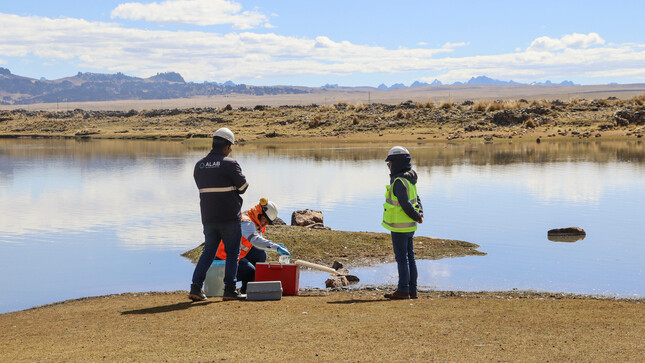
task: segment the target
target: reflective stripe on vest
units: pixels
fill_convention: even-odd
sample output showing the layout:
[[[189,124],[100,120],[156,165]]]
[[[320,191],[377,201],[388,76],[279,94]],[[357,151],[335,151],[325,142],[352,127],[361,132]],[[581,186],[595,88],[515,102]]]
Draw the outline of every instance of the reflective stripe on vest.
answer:
[[[249,242],[246,238],[242,237],[241,239],[240,252],[238,257],[238,261],[246,256],[249,252],[253,246],[250,241]],[[221,260],[226,260],[226,256],[225,247],[223,241],[222,242],[221,240],[216,253],[216,257]]]
[[[392,228],[405,228],[416,227],[417,223],[416,222],[406,223],[389,223],[385,221],[381,222]]]
[[[203,188],[199,189],[199,192],[202,193],[223,192],[233,191],[238,190],[242,191],[243,190],[248,186],[248,183],[246,183],[239,188],[238,188],[234,186],[227,187],[223,187]]]
[[[238,261],[246,256],[249,252],[253,246],[249,240],[242,236],[241,241],[240,248],[240,253],[238,257]],[[226,256],[225,247],[223,242],[221,240],[216,253],[216,257],[221,260],[226,260]],[[242,220],[250,221],[250,218],[245,214],[242,215]]]
[[[416,210],[418,207],[418,198],[415,185],[410,183],[407,179],[399,177],[394,180],[394,182],[386,187],[383,219],[382,226],[387,229],[394,232],[412,232],[417,230],[417,223],[407,215],[401,206],[393,192],[393,188],[395,180],[400,180],[403,184],[408,195],[409,200]]]
[[[394,206],[400,206],[400,203],[397,201],[390,199],[386,197],[386,203],[390,204]],[[418,198],[414,198],[413,200],[410,200],[410,203],[413,205],[417,203],[418,203]]]

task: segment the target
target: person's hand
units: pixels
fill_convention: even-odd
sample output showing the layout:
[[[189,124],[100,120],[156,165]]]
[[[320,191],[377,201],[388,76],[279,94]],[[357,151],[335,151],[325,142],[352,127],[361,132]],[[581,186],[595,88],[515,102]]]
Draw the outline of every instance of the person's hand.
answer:
[[[423,213],[420,213],[420,219],[418,221],[419,224],[423,223]]]
[[[286,246],[282,243],[275,243],[281,247],[286,248]]]
[[[277,253],[281,255],[285,255],[290,256],[290,254],[288,250],[285,247],[281,246],[277,248]]]

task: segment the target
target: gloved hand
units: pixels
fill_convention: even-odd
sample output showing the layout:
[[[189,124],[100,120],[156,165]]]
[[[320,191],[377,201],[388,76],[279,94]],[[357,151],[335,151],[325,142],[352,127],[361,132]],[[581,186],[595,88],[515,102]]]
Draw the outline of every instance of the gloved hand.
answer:
[[[286,246],[282,243],[275,243],[281,247],[286,248]]]
[[[277,253],[281,255],[285,255],[290,256],[290,254],[288,250],[284,247],[282,247],[285,245],[283,245],[279,247],[278,246]]]

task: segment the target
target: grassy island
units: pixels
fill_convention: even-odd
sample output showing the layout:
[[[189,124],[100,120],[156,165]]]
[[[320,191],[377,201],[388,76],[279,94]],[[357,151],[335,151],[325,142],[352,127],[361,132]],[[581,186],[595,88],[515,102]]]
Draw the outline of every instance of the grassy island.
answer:
[[[382,262],[389,262],[394,260],[390,233],[359,232],[337,231],[294,226],[276,225],[267,227],[265,237],[277,243],[284,243],[292,254],[292,258],[331,266],[334,261],[338,261],[347,266],[367,265]],[[447,257],[456,257],[472,255],[485,255],[486,253],[478,251],[479,246],[469,242],[445,239],[415,236],[415,255],[417,259],[439,259]],[[203,248],[203,244],[181,255],[196,263],[201,253]],[[277,254],[268,254],[268,261],[277,261]]]

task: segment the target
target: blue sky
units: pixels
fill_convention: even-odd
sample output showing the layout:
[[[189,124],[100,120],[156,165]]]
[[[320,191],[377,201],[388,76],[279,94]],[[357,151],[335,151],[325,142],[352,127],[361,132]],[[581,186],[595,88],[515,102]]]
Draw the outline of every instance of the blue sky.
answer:
[[[228,81],[257,85],[289,85],[320,86],[329,82],[345,86],[376,86],[438,79],[443,82],[467,81],[470,77],[484,75],[494,78],[522,82],[571,80],[578,84],[644,83],[645,76],[645,1],[543,1],[526,4],[516,1],[371,1],[361,0],[293,1],[166,0],[162,1],[59,1],[23,0],[0,3],[0,66],[10,69],[12,73],[35,78],[57,79],[81,72],[116,73],[145,77],[166,71],[180,72],[187,81]]]

